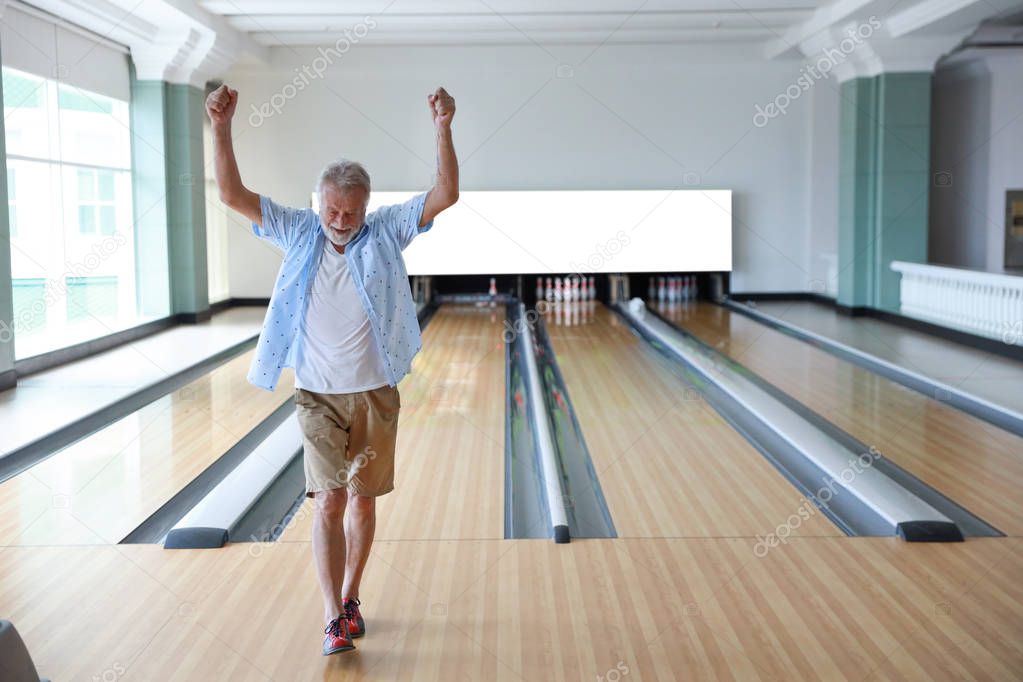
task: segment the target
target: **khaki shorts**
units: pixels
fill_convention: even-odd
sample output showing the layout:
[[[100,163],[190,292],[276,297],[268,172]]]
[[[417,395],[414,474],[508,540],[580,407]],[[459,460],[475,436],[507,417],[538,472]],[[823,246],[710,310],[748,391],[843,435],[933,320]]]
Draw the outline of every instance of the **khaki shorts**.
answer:
[[[390,385],[367,391],[344,394],[323,394],[297,388],[294,395],[297,417],[303,434],[306,495],[311,498],[315,492],[346,488],[359,495],[374,497],[389,493],[394,487],[394,456],[400,401],[398,389]]]

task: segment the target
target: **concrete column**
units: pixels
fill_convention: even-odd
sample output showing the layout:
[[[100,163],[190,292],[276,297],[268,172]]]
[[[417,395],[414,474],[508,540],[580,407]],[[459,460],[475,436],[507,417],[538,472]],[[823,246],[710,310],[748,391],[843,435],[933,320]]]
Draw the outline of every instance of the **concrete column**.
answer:
[[[181,314],[187,321],[200,321],[209,318],[207,274],[203,150],[202,139],[203,91],[195,86],[132,78],[133,186],[135,207],[139,305],[143,315]]]
[[[7,186],[5,131],[4,121],[0,119],[0,185],[0,390],[12,387],[16,384],[16,376],[14,370],[15,353],[14,334],[14,321],[10,231]],[[3,93],[0,85],[0,111],[3,110]]]
[[[890,264],[895,260],[927,262],[931,81],[931,72],[890,72],[871,77],[855,78],[842,83],[839,214],[839,264],[838,303],[849,308],[867,307],[899,312],[899,276],[891,271]]]
[[[203,138],[204,92],[192,85],[165,84],[166,117],[168,229],[172,310],[193,321],[209,319],[208,276],[206,234]]]

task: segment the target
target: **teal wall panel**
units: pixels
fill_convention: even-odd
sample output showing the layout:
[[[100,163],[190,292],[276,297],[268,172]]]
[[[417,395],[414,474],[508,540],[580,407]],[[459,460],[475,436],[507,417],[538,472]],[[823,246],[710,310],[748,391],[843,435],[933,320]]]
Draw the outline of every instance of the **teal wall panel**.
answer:
[[[927,262],[931,75],[927,73],[887,73],[875,77],[852,79],[841,84],[839,223],[839,262],[838,303],[852,307],[871,307],[897,312],[899,304],[899,276],[891,271],[890,264],[895,260]]]

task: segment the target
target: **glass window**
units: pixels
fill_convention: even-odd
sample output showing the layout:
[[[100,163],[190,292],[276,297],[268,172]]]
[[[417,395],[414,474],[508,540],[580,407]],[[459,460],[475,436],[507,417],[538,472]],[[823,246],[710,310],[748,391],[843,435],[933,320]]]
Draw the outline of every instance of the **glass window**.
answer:
[[[16,170],[14,167],[8,169],[7,178],[7,189],[8,203],[9,225],[10,237],[17,237],[17,193]]]
[[[80,169],[77,171],[78,183],[78,196],[79,202],[86,200],[92,200],[95,183],[93,171],[89,170]]]
[[[14,304],[15,353],[17,360],[113,333],[167,314],[167,307],[143,315],[139,313],[132,203],[132,186],[128,103],[5,67],[2,71],[7,146],[8,202],[11,219],[11,257]]]
[[[113,320],[117,318],[118,306],[118,276],[89,276],[85,277],[70,277],[66,278],[67,298],[67,320],[83,321],[88,324],[96,320]]]
[[[57,156],[55,147],[56,135],[51,133],[51,118],[49,110],[49,96],[51,89],[44,79],[4,67],[2,70],[3,100],[4,98],[6,151],[9,156],[20,156],[49,159]]]
[[[90,96],[83,91],[68,86],[60,85],[58,89],[58,106],[63,110],[82,111],[87,112],[113,114],[113,107],[110,99],[98,95]]]
[[[77,169],[78,207],[78,230],[80,234],[94,234],[113,235],[116,230],[115,183],[113,171],[86,169]]]
[[[45,328],[47,319],[46,291],[47,283],[45,278],[29,278],[13,278],[12,282],[13,298],[13,313],[19,332],[29,334]]]
[[[97,166],[130,167],[129,104],[67,85],[61,84],[57,86],[58,120],[60,135],[60,153],[62,161]]]
[[[2,79],[5,106],[23,109],[38,109],[42,107],[44,91],[44,83],[42,79],[37,78],[17,73],[4,68]]]
[[[114,200],[114,177],[112,172],[99,172],[96,174],[97,186],[97,199],[106,202]]]

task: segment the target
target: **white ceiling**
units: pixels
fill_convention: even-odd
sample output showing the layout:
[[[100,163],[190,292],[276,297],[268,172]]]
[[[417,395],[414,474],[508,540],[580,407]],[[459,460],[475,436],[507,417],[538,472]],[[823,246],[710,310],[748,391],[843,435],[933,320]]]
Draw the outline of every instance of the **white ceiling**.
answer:
[[[1023,10],[1023,0],[25,0],[35,7],[129,47],[140,77],[201,84],[239,62],[268,64],[275,49],[331,45],[354,32],[360,45],[519,45],[702,44],[708,49],[758,51],[765,57],[817,57],[826,47],[839,45],[851,30],[876,23],[868,44],[857,48],[840,78],[892,70],[927,69],[974,32],[979,24]],[[999,28],[999,41],[1023,41],[1014,27],[1021,23],[1018,18]],[[0,15],[5,6],[18,0],[0,0]]]
[[[375,24],[362,41],[366,44],[530,44],[666,43],[721,40],[767,41],[806,19],[823,3],[816,0],[522,0],[350,0],[342,2],[323,0],[303,0],[287,3],[262,0],[199,0],[199,5],[208,12],[225,17],[231,25],[265,46],[320,45],[334,43],[346,28],[350,29],[370,17]]]
[[[285,3],[278,0],[197,0],[204,11],[223,17],[229,25],[267,47],[324,45],[333,43],[347,30],[370,20],[374,23],[360,43],[386,45],[573,44],[633,44],[738,41],[762,43],[776,54],[821,30],[834,29],[844,22],[864,21],[871,16],[892,24],[892,37],[963,36],[983,20],[1023,6],[1019,0],[523,0],[295,0]]]

